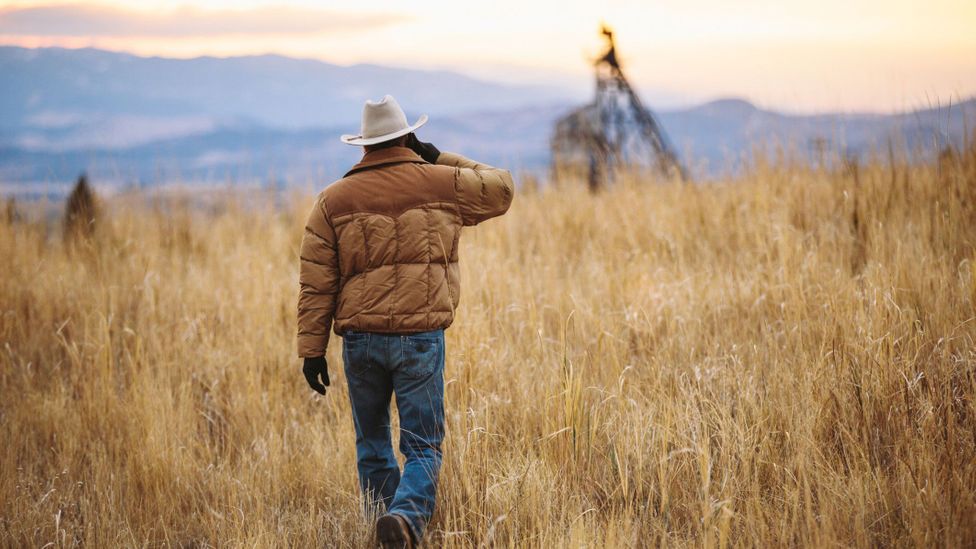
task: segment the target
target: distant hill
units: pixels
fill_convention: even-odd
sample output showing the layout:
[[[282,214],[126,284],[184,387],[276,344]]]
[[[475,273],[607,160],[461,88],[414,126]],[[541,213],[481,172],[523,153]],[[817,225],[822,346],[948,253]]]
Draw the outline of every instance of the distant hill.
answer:
[[[117,185],[150,185],[163,182],[286,182],[292,184],[309,184],[320,187],[339,177],[361,157],[363,149],[341,143],[338,136],[351,130],[348,126],[335,128],[281,129],[252,124],[221,125],[208,131],[124,147],[87,147],[56,150],[42,150],[0,146],[0,195],[4,184],[22,183],[35,186],[40,194],[57,193],[82,170],[88,171],[93,181]],[[423,139],[432,141],[445,150],[455,150],[489,163],[534,170],[548,166],[548,135],[550,122],[567,109],[563,105],[468,113],[461,117],[436,117],[420,130]]]
[[[129,119],[147,126],[156,123],[172,128],[176,119],[191,127],[230,121],[246,121],[274,128],[302,128],[344,125],[357,122],[365,98],[379,98],[390,92],[412,113],[452,114],[478,109],[503,109],[568,98],[572,95],[555,88],[509,86],[478,80],[452,72],[412,70],[362,64],[342,67],[319,61],[270,55],[222,58],[167,59],[88,49],[0,47],[0,129],[8,139],[16,130],[68,128],[72,126]],[[56,145],[59,134],[54,131],[52,145]]]
[[[874,152],[886,154],[890,142],[896,149],[924,153],[940,150],[950,144],[960,146],[973,139],[976,120],[976,98],[956,104],[921,109],[910,112],[888,114],[832,113],[809,115],[791,115],[761,109],[742,99],[719,100],[696,107],[660,113],[660,119],[682,156],[689,160],[698,173],[721,173],[737,167],[756,150],[774,154],[778,148],[801,158],[813,158],[821,153],[842,152],[849,155],[864,156]]]
[[[360,149],[339,143],[338,135],[357,130],[363,99],[392,92],[409,111],[409,118],[426,111],[432,119],[419,133],[441,147],[515,169],[544,170],[549,164],[548,139],[554,121],[583,101],[584,91],[498,85],[443,71],[417,71],[365,65],[342,67],[319,62],[272,56],[180,60],[142,57],[94,50],[0,48],[0,174],[0,193],[56,194],[84,169],[98,185],[151,185],[174,182],[256,182],[323,186],[341,175],[362,154]],[[725,99],[694,107],[655,113],[695,177],[704,178],[739,169],[753,151],[787,147],[796,158],[815,158],[822,150],[861,155],[886,148],[889,142],[925,153],[952,144],[961,145],[976,126],[976,99],[956,105],[888,115],[850,113],[793,115],[760,109],[743,99]]]

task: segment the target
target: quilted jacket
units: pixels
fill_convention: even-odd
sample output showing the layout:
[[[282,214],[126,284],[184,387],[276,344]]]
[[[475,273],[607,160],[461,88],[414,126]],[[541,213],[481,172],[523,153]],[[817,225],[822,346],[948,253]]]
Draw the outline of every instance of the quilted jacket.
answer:
[[[473,225],[508,211],[515,189],[510,172],[481,164],[452,153],[442,152],[434,165],[427,162],[407,147],[393,147],[369,152],[343,178],[321,191],[309,216],[301,244],[300,292],[298,304],[298,353],[300,357],[324,356],[331,327],[338,336],[349,330],[385,333],[413,333],[449,327],[459,300],[458,244],[462,226]]]

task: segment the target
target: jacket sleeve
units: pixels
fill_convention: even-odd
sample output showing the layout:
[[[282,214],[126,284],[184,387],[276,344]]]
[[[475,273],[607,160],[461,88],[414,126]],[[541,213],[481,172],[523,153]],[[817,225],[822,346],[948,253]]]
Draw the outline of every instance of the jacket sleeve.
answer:
[[[324,356],[327,347],[339,289],[339,270],[335,233],[328,216],[323,197],[319,196],[308,218],[300,249],[300,273],[299,277],[300,291],[298,303],[298,329],[297,344],[299,357],[315,357]]]
[[[455,153],[442,152],[437,159],[437,164],[455,167],[455,190],[463,224],[470,226],[503,214],[509,209],[514,195],[514,183],[509,171],[478,163]]]

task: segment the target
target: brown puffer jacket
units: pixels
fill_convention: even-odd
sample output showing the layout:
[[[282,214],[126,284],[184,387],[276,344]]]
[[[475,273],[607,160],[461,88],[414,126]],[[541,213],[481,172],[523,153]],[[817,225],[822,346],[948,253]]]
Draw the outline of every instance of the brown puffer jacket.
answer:
[[[338,335],[350,330],[386,333],[410,333],[445,328],[452,323],[459,298],[458,244],[462,225],[472,225],[507,212],[515,189],[509,172],[478,163],[452,153],[441,153],[436,164],[429,164],[407,147],[393,147],[370,152],[340,180],[327,187],[318,197],[307,222],[301,246],[300,294],[298,305],[298,353],[300,357],[324,356],[332,323]]]

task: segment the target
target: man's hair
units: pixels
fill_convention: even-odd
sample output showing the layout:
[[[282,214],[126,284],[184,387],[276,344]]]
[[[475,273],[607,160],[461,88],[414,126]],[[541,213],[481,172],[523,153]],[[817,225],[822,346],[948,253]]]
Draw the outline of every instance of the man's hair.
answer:
[[[402,136],[386,141],[371,145],[365,145],[364,147],[366,152],[384,149],[396,146],[404,146],[407,138],[410,134]]]

